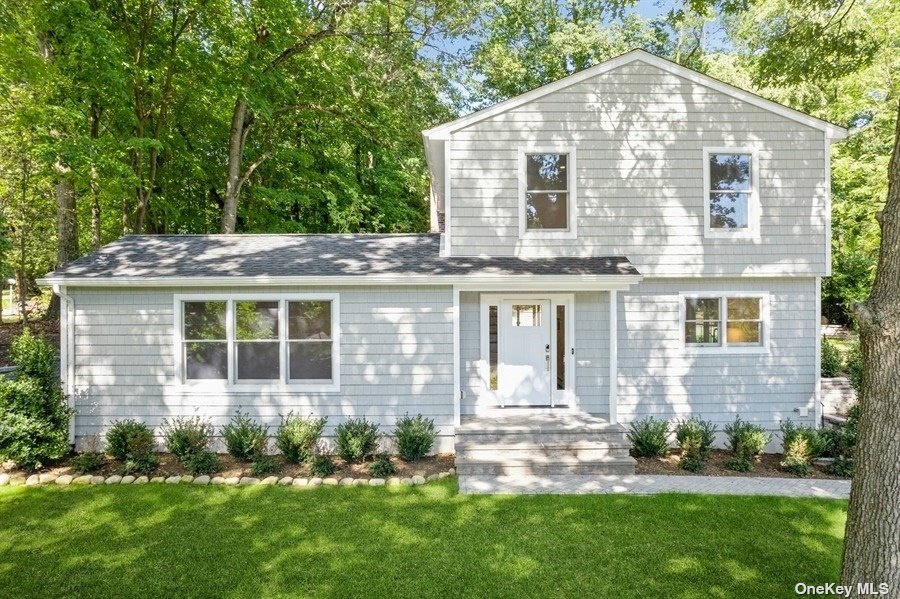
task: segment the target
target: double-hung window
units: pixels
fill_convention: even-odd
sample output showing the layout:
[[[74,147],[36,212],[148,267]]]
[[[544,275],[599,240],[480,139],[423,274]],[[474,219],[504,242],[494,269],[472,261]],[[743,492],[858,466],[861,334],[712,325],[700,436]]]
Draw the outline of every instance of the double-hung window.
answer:
[[[242,294],[233,296],[176,296],[178,377],[185,384],[206,384],[230,385],[238,388],[297,386],[313,390],[336,391],[339,385],[338,300],[337,294],[301,295]]]
[[[682,341],[685,348],[690,350],[719,349],[737,349],[742,348],[752,351],[764,350],[767,346],[768,324],[768,296],[763,294],[692,294],[682,295],[681,314]]]
[[[704,166],[704,179],[705,233],[707,237],[745,238],[758,236],[759,224],[758,164],[756,149],[736,148],[705,148],[703,152]]]
[[[534,148],[520,151],[520,203],[519,226],[520,237],[530,237],[575,238],[576,232],[575,161],[575,148]]]

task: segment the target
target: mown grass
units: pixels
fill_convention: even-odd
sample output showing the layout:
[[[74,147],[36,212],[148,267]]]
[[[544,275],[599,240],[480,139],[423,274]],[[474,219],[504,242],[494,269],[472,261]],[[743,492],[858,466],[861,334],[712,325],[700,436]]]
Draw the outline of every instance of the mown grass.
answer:
[[[792,597],[796,582],[823,583],[837,580],[846,502],[829,500],[686,495],[630,496],[460,496],[451,480],[412,488],[237,488],[164,485],[0,489],[0,589],[5,597],[437,597]]]

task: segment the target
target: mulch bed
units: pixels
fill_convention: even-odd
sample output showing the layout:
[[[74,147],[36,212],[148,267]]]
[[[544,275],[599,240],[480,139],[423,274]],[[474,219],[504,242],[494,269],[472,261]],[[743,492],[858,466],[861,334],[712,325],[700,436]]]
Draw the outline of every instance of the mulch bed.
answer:
[[[418,475],[426,477],[432,474],[438,474],[454,467],[454,456],[450,454],[440,454],[433,456],[428,456],[413,462],[406,462],[394,455],[390,458],[396,470],[395,476],[403,478]],[[233,457],[228,454],[218,454],[219,466],[216,475],[226,477],[254,476],[250,471],[251,464]],[[338,470],[331,476],[337,478],[349,477],[366,479],[372,478],[369,472],[370,462],[356,463],[348,463],[333,455],[333,459]],[[159,466],[147,476],[169,476],[190,474],[171,453],[159,453]],[[281,467],[278,471],[264,476],[292,477],[297,478],[301,477],[308,478],[313,477],[307,464],[288,464],[279,456],[272,456]],[[71,467],[70,462],[73,455],[51,466],[37,471],[39,473],[49,473],[57,475],[77,475]],[[109,458],[103,468],[91,474],[107,476],[124,474],[122,463]],[[8,464],[0,467],[0,471],[13,475],[27,475],[32,473],[19,470]]]
[[[6,323],[0,324],[0,367],[11,365],[9,358],[9,348],[12,340],[22,332],[23,324],[18,323]],[[28,326],[36,336],[44,335],[55,348],[59,349],[59,322],[56,320],[37,320],[28,322]]]
[[[783,459],[782,454],[764,454],[760,456],[753,471],[744,473],[732,471],[725,468],[724,463],[733,455],[726,450],[714,449],[707,464],[701,472],[695,473],[684,470],[679,466],[680,450],[674,450],[665,456],[657,458],[650,458],[633,456],[637,460],[636,474],[721,476],[754,477],[801,478],[818,479],[846,479],[846,477],[831,475],[815,465],[807,476],[801,477],[780,469],[779,464]]]

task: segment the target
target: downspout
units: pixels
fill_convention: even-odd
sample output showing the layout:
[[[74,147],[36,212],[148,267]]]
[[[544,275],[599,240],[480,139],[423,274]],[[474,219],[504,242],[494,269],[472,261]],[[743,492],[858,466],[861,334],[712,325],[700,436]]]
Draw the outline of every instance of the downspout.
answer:
[[[75,306],[74,298],[67,294],[65,286],[53,284],[53,291],[60,299],[60,378],[67,401],[69,407],[74,409],[74,395],[75,389],[74,380],[75,326],[74,328]],[[74,415],[69,424],[69,443],[74,446],[75,440]]]

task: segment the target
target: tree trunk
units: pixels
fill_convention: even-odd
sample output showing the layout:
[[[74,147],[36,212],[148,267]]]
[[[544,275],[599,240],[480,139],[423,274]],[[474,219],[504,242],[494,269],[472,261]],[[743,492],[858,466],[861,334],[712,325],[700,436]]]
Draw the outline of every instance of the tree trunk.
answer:
[[[860,330],[862,358],[865,366],[860,397],[861,414],[858,431],[854,473],[847,524],[841,576],[842,584],[851,585],[857,594],[857,583],[871,583],[888,585],[889,597],[900,597],[900,105],[888,176],[888,192],[885,207],[878,217],[882,235],[878,267],[871,294],[867,301],[855,307]]]
[[[76,204],[74,184],[68,176],[62,176],[56,186],[58,234],[58,251],[56,267],[61,267],[78,257],[78,238]]]
[[[243,147],[250,127],[251,121],[247,104],[243,98],[238,98],[234,106],[229,139],[226,188],[221,223],[221,233],[231,234],[235,232],[236,222],[237,204],[241,187]]]

